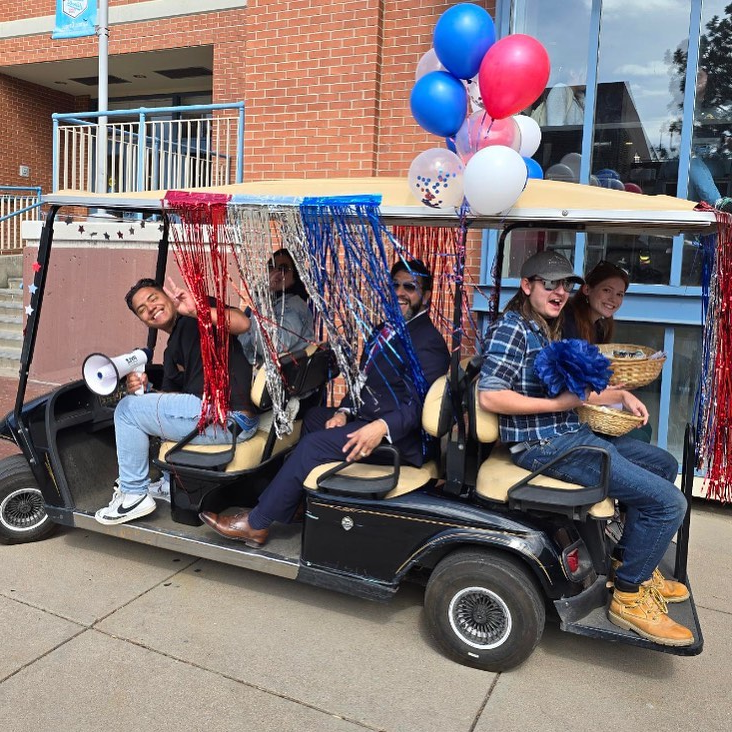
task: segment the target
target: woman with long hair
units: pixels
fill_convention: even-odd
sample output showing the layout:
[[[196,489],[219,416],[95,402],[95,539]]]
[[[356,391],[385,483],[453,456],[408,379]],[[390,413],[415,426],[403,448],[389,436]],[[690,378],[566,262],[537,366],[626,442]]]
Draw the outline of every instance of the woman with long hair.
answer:
[[[585,276],[585,283],[570,300],[564,312],[564,321],[562,325],[562,334],[564,338],[579,338],[594,344],[599,344],[612,342],[615,327],[614,314],[620,308],[629,285],[629,276],[624,270],[607,261],[602,261]]]
[[[314,340],[313,315],[307,303],[308,295],[300,277],[291,254],[287,249],[283,248],[275,252],[268,263],[270,292],[273,299],[273,310],[278,326],[275,346],[277,353],[294,352],[304,348]],[[263,344],[256,316],[253,316],[251,329],[239,337],[246,357],[252,364],[261,365],[263,360]]]

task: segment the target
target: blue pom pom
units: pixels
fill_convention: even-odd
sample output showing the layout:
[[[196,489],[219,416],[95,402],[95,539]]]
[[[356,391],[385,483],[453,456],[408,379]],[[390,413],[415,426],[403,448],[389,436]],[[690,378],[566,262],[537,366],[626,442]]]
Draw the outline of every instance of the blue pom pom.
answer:
[[[588,391],[600,392],[606,388],[612,373],[609,368],[610,361],[601,354],[597,346],[580,339],[569,339],[550,343],[537,355],[534,366],[535,372],[544,385],[549,396],[554,397],[568,390],[582,400],[586,399]]]

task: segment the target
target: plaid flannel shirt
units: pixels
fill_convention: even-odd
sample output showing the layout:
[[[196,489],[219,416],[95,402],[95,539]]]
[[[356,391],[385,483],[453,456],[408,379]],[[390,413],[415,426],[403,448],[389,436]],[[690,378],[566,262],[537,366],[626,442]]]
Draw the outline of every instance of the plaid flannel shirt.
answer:
[[[548,398],[544,386],[533,370],[536,356],[549,341],[536,322],[525,320],[517,311],[508,311],[489,327],[478,388],[482,391],[493,391],[510,390],[529,397]],[[525,415],[499,415],[500,438],[505,443],[532,442],[579,430],[579,421],[575,410]]]

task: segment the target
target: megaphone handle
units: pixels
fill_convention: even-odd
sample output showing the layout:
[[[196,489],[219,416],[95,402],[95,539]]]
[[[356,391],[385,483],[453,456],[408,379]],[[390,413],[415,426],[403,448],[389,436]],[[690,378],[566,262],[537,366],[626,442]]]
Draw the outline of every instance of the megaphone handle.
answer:
[[[134,393],[136,395],[143,395],[145,392],[145,387],[141,385]],[[144,365],[134,369],[134,373],[138,373],[141,374],[145,372],[145,368]]]

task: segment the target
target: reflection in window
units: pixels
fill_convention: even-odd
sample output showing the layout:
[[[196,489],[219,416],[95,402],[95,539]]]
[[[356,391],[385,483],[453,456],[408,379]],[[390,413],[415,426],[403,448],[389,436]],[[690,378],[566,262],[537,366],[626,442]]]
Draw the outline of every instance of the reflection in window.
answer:
[[[542,230],[518,229],[509,233],[506,241],[501,278],[519,278],[521,266],[526,259],[540,251],[549,250],[557,251],[566,257],[570,262],[574,262],[575,241],[576,237],[574,232],[550,230]]]
[[[729,38],[732,31],[732,4],[727,0],[706,0],[703,4],[702,29],[700,40],[699,64],[696,80],[696,99],[688,196],[689,200],[702,200],[713,205],[720,197],[732,195],[732,88],[729,76]],[[679,75],[686,66],[687,47],[683,46],[674,58]]]
[[[631,283],[644,284],[669,284],[670,277],[673,239],[669,237],[645,235],[597,234],[593,233],[587,235],[585,259],[585,271],[589,272],[600,260],[607,260],[628,272]]]
[[[688,39],[690,5],[687,0],[666,0],[661,13],[657,6],[638,3],[603,3],[598,64],[598,81],[591,171],[605,184],[603,179],[619,181],[624,188],[646,193],[663,192],[675,193],[676,175],[669,170],[662,171],[663,163],[679,145],[678,124],[674,125],[678,110],[678,97],[671,82],[674,77],[673,51],[684,38]],[[666,185],[673,185],[674,191],[668,191]]]
[[[663,350],[664,338],[664,326],[643,324],[632,322],[616,322],[615,341],[619,343],[636,344],[650,347],[655,350]],[[633,390],[634,394],[644,403],[649,413],[649,423],[652,428],[652,443],[657,444],[660,407],[661,378],[658,378],[645,387]]]
[[[545,172],[545,178],[578,182],[582,127],[585,109],[588,49],[587,40],[590,35],[590,4],[582,0],[564,0],[560,2],[547,2],[543,0],[527,0],[518,4],[522,11],[515,30],[535,36],[547,48],[551,62],[551,73],[546,90],[528,112],[542,127],[542,145],[534,156]]]
[[[673,360],[672,364],[671,403],[668,428],[668,450],[680,460],[683,453],[683,444],[686,422],[693,422],[693,417],[695,394],[700,373],[700,355],[702,346],[702,331],[700,327],[678,326],[675,328]]]

